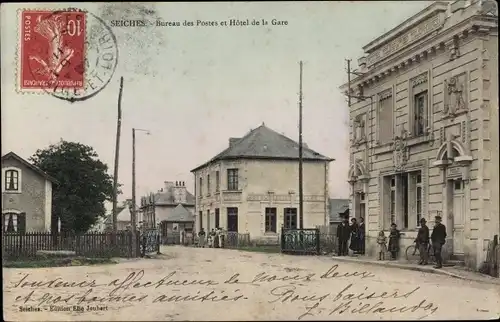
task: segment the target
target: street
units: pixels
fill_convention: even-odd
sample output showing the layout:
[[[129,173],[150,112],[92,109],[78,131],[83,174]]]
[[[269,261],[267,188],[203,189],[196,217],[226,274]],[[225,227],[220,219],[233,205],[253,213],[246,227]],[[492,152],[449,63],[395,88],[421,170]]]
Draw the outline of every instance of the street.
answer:
[[[204,249],[176,246],[163,248],[160,258],[124,260],[115,265],[30,269],[4,269],[4,320],[107,320],[111,321],[126,320],[317,320],[467,319],[483,319],[498,318],[500,311],[500,286],[456,279],[440,275],[352,263],[337,262],[330,257],[294,256],[221,249]]]

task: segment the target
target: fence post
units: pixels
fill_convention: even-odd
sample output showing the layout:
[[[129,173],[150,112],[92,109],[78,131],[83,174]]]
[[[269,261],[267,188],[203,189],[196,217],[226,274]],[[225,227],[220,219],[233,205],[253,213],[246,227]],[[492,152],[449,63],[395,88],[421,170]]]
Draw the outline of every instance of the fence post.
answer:
[[[315,230],[316,246],[316,251],[317,255],[320,255],[320,231],[317,227]]]
[[[157,249],[157,253],[158,255],[161,254],[160,249],[160,235],[157,231],[156,235]]]
[[[285,238],[284,237],[284,228],[281,229],[280,238],[280,252],[283,253],[285,242],[284,243]]]

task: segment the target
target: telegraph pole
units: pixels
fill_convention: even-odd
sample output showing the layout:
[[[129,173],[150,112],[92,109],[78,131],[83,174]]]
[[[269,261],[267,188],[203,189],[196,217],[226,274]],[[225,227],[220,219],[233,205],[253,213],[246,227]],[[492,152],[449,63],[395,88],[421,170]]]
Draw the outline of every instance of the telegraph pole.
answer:
[[[131,214],[132,236],[132,245],[133,257],[136,257],[136,241],[137,243],[136,236],[136,206],[135,208],[136,202],[136,179],[135,168],[136,166],[135,161],[136,157],[135,146],[135,128],[132,128],[132,155],[133,153],[132,160],[132,203]]]
[[[113,197],[112,220],[112,224],[113,232],[116,233],[117,231],[117,206],[118,184],[118,180],[119,158],[120,140],[121,128],[121,123],[122,113],[121,106],[123,87],[123,76],[120,79],[120,84],[118,100],[118,105],[117,128],[116,137],[115,156],[114,167],[113,190]]]
[[[299,64],[300,68],[299,103],[299,228],[303,230],[303,154],[302,131],[302,76],[303,64],[301,60]]]

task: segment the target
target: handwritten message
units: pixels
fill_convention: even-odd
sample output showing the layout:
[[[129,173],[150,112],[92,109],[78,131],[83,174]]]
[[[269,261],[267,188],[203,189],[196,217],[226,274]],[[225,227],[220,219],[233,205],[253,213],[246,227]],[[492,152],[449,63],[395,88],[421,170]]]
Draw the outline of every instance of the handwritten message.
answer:
[[[179,271],[168,272],[162,278],[150,279],[144,270],[131,271],[127,276],[105,280],[88,279],[74,280],[65,280],[60,277],[44,280],[35,279],[29,274],[20,274],[18,279],[9,282],[7,288],[15,292],[14,303],[21,312],[87,312],[108,310],[114,305],[121,303],[132,305],[160,305],[164,303],[222,303],[228,305],[249,302],[266,302],[274,307],[290,305],[301,308],[300,314],[295,317],[299,320],[311,317],[327,318],[332,316],[355,315],[397,314],[422,311],[425,315],[432,314],[438,310],[438,306],[419,296],[420,287],[393,289],[381,285],[375,289],[367,286],[365,282],[375,278],[375,274],[368,271],[344,271],[337,265],[333,265],[328,270],[318,273],[299,271],[289,271],[278,273],[260,272],[252,276],[238,272],[231,275],[210,279],[196,279]],[[320,289],[329,291],[317,292],[317,283],[326,285]]]

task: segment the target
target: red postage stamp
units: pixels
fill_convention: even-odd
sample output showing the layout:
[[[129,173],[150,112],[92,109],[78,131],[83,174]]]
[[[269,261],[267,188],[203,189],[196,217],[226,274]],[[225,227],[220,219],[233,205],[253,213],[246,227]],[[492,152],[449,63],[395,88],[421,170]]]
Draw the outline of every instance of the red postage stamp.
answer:
[[[85,51],[86,29],[86,16],[84,11],[54,11],[22,10],[21,15],[20,55],[19,85],[22,90],[45,90],[53,88],[79,89],[84,87],[85,75]]]

